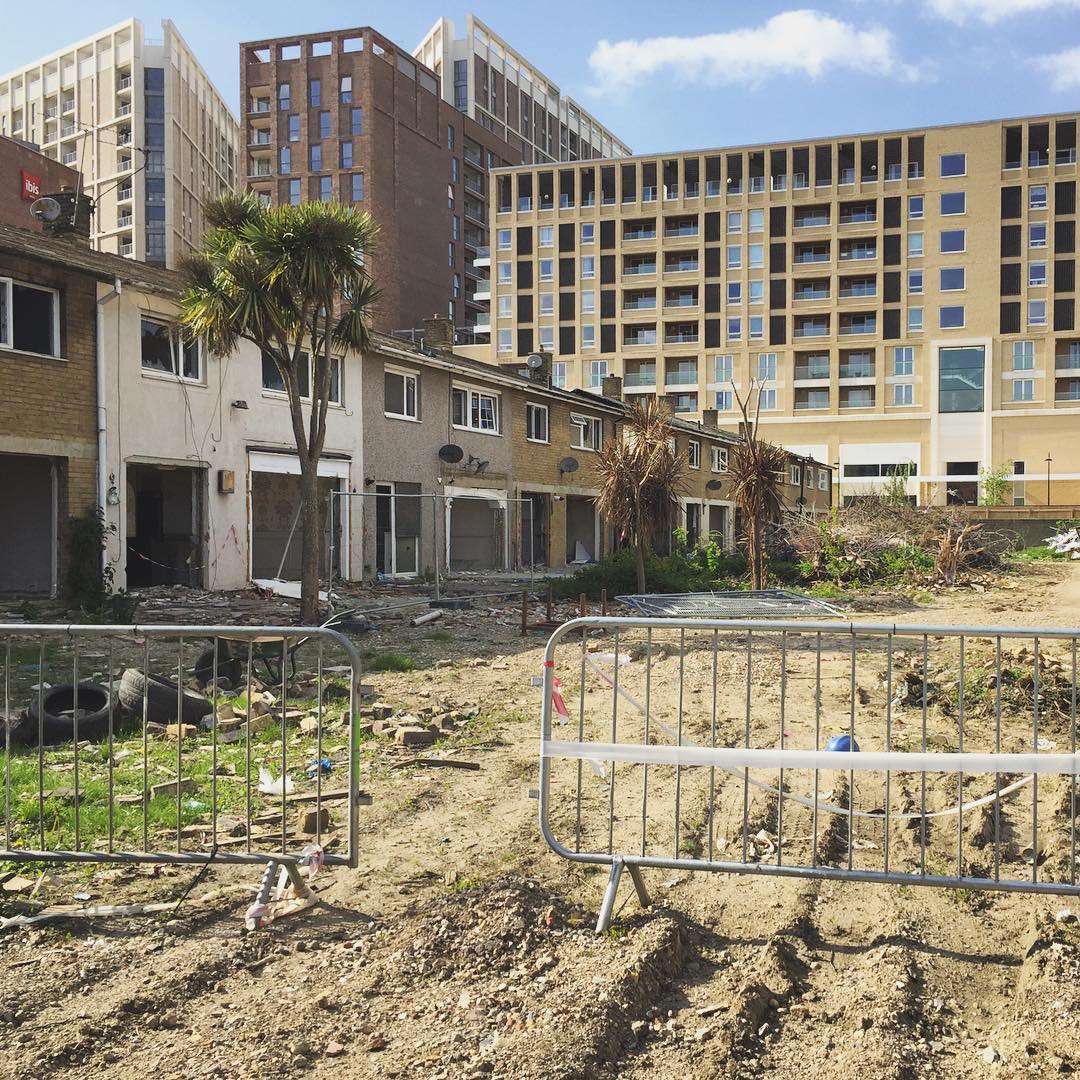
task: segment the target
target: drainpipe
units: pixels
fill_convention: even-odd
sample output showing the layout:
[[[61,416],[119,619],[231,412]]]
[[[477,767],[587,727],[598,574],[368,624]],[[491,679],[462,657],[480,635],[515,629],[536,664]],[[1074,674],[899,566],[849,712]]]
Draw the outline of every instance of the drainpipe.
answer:
[[[122,291],[122,283],[120,278],[116,276],[112,290],[97,300],[96,340],[96,395],[98,419],[97,425],[97,503],[103,515],[107,513],[107,410],[106,406],[105,345],[104,307],[111,301],[119,297]],[[106,569],[108,556],[105,544],[102,551],[102,569]]]

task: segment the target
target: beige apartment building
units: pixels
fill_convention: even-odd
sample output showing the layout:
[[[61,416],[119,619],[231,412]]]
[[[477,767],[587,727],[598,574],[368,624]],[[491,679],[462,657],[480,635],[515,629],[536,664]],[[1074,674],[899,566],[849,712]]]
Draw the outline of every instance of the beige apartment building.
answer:
[[[78,170],[95,205],[91,240],[99,250],[169,266],[198,243],[204,230],[204,205],[235,186],[239,131],[237,120],[172,23],[164,19],[159,38],[146,37],[142,21],[132,18],[0,77],[0,134],[37,144],[44,154]]]
[[[909,470],[908,495],[922,502],[975,502],[983,471],[1004,470],[1016,505],[1080,503],[1080,333],[1076,321],[1076,114],[1068,114],[589,162],[498,170],[492,177],[492,348],[500,363],[516,363],[533,350],[552,351],[557,385],[599,390],[606,375],[621,375],[625,394],[665,394],[678,414],[690,419],[715,408],[723,426],[738,425],[738,398],[761,392],[761,423],[772,441],[835,468],[839,498],[872,493],[897,469]]]

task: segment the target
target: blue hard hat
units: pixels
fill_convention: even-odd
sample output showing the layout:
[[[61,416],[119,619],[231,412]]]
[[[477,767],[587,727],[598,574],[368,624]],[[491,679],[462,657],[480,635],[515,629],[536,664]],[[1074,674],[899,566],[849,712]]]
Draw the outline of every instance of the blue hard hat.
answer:
[[[828,751],[851,752],[859,752],[859,747],[856,741],[848,734],[830,736],[825,748]]]

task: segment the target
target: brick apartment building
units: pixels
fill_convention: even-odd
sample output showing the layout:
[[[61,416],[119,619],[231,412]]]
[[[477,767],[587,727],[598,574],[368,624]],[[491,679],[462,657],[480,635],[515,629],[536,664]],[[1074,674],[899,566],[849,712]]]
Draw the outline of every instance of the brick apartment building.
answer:
[[[837,481],[844,499],[872,492],[899,468],[910,472],[908,494],[922,502],[975,502],[982,471],[1004,469],[1016,504],[1074,503],[1080,499],[1080,334],[1076,311],[1077,115],[1066,114],[888,132],[497,171],[492,178],[493,356],[511,365],[535,349],[552,352],[555,383],[599,391],[606,376],[621,375],[625,394],[663,394],[683,418],[715,408],[724,427],[738,424],[735,395],[762,384],[761,421],[765,436],[799,454],[839,466]]]
[[[30,215],[30,205],[41,196],[67,191],[78,191],[81,176],[77,171],[43,154],[35,146],[0,136],[0,224],[41,232],[42,225]]]

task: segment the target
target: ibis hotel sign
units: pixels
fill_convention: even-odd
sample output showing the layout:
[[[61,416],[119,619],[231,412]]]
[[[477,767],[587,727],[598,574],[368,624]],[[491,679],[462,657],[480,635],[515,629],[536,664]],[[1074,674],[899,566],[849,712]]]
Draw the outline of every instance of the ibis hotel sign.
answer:
[[[41,182],[39,177],[21,169],[21,195],[22,199],[30,201],[38,199],[41,195]]]

